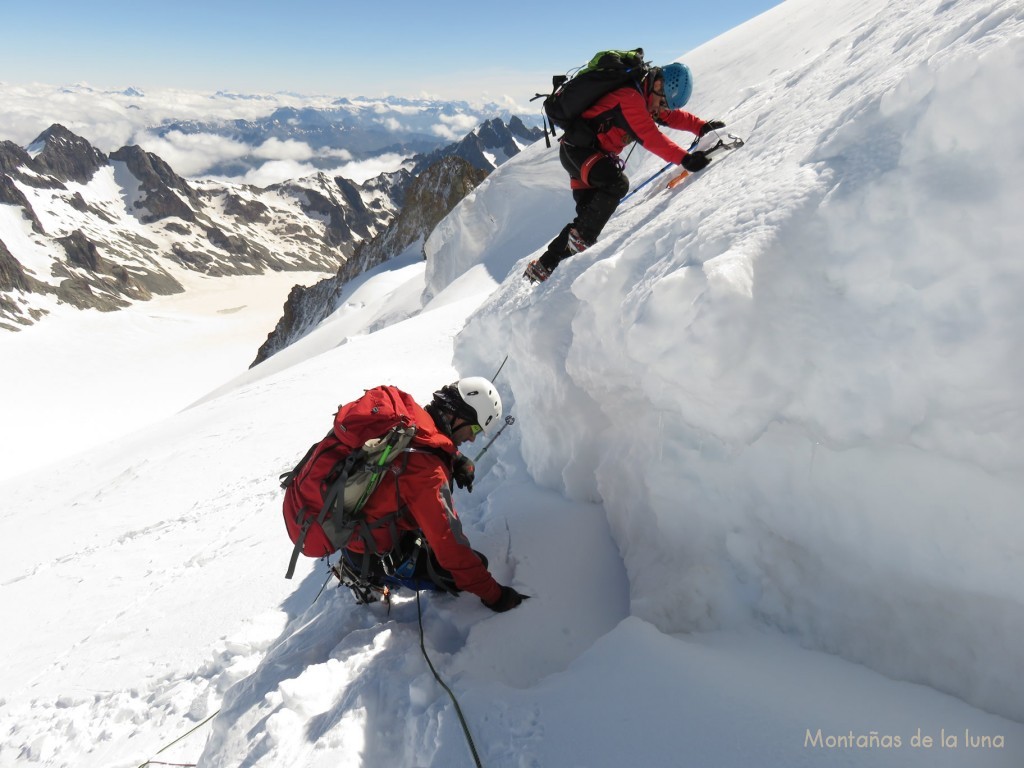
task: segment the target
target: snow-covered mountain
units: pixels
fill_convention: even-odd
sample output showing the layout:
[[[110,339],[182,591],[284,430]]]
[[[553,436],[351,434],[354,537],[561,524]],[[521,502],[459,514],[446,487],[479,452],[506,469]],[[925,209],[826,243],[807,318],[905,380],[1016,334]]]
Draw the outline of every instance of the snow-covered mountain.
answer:
[[[134,145],[106,155],[62,126],[54,124],[25,150],[9,141],[0,144],[0,325],[9,330],[32,322],[61,303],[110,311],[136,300],[182,291],[183,273],[194,272],[209,276],[256,274],[269,270],[334,271],[363,239],[369,239],[389,223],[400,206],[411,175],[406,171],[384,174],[361,185],[320,174],[263,189],[219,182],[185,180],[160,158]]]
[[[418,172],[409,187],[401,210],[389,226],[372,239],[361,242],[354,254],[338,269],[337,273],[310,286],[297,285],[290,293],[284,307],[283,315],[257,352],[253,365],[258,364],[303,337],[333,313],[344,300],[348,283],[366,271],[406,252],[414,256],[422,256],[424,242],[440,221],[487,176],[486,171],[475,168],[456,151],[442,155]],[[398,316],[393,314],[389,319],[393,323]]]
[[[459,374],[490,374],[510,355],[497,383],[514,422],[479,461],[475,491],[454,496],[466,530],[499,579],[533,598],[507,614],[494,615],[469,596],[422,598],[423,648],[457,697],[485,766],[784,766],[1018,768],[1024,761],[1024,558],[1024,407],[1023,220],[1024,149],[997,137],[1024,118],[1024,101],[1011,98],[1024,68],[1024,10],[1009,1],[791,0],[683,57],[695,72],[694,112],[724,119],[748,144],[670,191],[661,176],[624,204],[594,247],[562,264],[548,283],[530,288],[520,273],[574,210],[555,151],[535,143],[495,171],[444,219],[425,244],[427,261],[409,253],[348,283],[337,311],[295,344],[228,381],[209,381],[210,393],[193,407],[118,441],[0,484],[0,608],[7,619],[0,687],[0,765],[137,766],[147,760],[203,766],[472,766],[458,715],[421,655],[420,611],[410,596],[366,608],[328,585],[323,563],[303,560],[295,584],[282,579],[288,552],[276,479],[325,431],[336,405],[383,381],[398,384],[421,399]],[[20,372],[64,352],[42,325],[0,338],[0,353],[17,352]],[[40,424],[67,389],[41,376],[35,391]],[[638,148],[626,169],[636,185],[663,165]],[[145,370],[124,385],[143,386]]]
[[[528,128],[519,117],[513,116],[507,123],[499,118],[493,118],[483,123],[465,136],[459,142],[426,154],[418,159],[413,168],[413,173],[417,174],[442,158],[453,154],[464,159],[477,169],[488,172],[497,167],[543,136],[543,130],[536,127]]]
[[[260,273],[266,270],[321,270],[345,280],[401,250],[429,230],[460,198],[446,194],[413,206],[392,233],[387,228],[405,203],[406,191],[418,176],[430,177],[420,187],[435,188],[439,182],[466,191],[456,177],[475,175],[477,180],[541,135],[514,118],[508,126],[496,117],[430,155],[410,158],[405,169],[378,175],[361,184],[322,172],[263,188],[206,179],[185,179],[160,157],[137,146],[122,147],[108,156],[62,126],[55,124],[24,149],[7,140],[0,145],[0,328],[9,330],[32,322],[60,303],[111,310],[133,301],[181,291],[182,270],[213,276]],[[464,158],[481,172],[454,172],[442,162],[452,156]],[[347,261],[362,245],[388,234],[351,265]]]

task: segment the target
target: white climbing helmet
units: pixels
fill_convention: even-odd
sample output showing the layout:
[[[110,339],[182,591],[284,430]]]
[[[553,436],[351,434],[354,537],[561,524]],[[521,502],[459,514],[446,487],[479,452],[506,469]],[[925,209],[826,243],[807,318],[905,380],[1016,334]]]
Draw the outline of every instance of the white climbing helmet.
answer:
[[[460,379],[457,383],[458,392],[462,400],[473,409],[476,415],[476,423],[486,430],[502,419],[502,405],[500,396],[493,383],[484,377],[473,376]]]

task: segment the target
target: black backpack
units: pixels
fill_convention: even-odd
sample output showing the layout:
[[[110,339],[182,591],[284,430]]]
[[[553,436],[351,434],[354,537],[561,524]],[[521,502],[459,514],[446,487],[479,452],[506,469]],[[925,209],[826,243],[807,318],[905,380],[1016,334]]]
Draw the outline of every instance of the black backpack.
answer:
[[[579,116],[604,94],[629,84],[639,87],[650,68],[643,60],[643,48],[631,50],[609,50],[599,52],[573,76],[557,75],[552,77],[553,89],[550,94],[537,94],[534,99],[544,97],[543,108],[551,127],[551,136],[556,136],[555,127],[561,128],[566,140],[577,146],[590,146],[596,143],[596,132]],[[546,141],[550,144],[545,126]]]

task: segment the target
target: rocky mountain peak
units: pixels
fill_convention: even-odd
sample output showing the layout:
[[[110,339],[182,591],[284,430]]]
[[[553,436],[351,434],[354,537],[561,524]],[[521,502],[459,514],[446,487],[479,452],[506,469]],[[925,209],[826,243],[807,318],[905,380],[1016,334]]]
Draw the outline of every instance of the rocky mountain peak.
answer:
[[[124,163],[135,178],[139,180],[141,196],[134,207],[141,210],[140,221],[150,223],[174,216],[187,221],[195,221],[195,211],[200,205],[198,195],[186,181],[175,173],[169,165],[159,157],[135,145],[122,148],[111,154],[110,160]]]
[[[543,131],[538,128],[529,129],[518,116],[512,116],[508,123],[508,127],[512,134],[522,140],[531,143],[543,135]]]
[[[8,140],[0,141],[0,174],[9,174],[18,173],[20,168],[29,167],[31,163],[31,156],[22,148],[16,144]]]
[[[484,141],[486,146],[500,146],[513,136],[509,128],[503,121],[498,118],[494,118],[483,123],[479,127],[474,133]]]
[[[71,181],[84,184],[88,182],[99,168],[107,164],[107,156],[92,146],[88,141],[59,124],[54,124],[33,141],[28,150],[29,156],[34,154],[33,167],[37,172],[55,177],[66,182]]]
[[[544,136],[540,128],[529,128],[516,116],[507,124],[500,118],[493,118],[486,121],[458,142],[425,155],[419,156],[413,170],[413,174],[419,174],[445,156],[455,155],[464,159],[476,168],[489,172],[520,151],[522,147]]]

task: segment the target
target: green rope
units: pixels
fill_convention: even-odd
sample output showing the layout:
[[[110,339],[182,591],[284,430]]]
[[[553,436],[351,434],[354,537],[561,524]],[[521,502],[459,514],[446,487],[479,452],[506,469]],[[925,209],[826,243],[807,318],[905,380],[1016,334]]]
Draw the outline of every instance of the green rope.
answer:
[[[434,677],[446,692],[452,701],[464,732],[476,766],[482,768],[482,764],[467,723],[460,706],[454,694],[441,678],[431,662],[425,648],[421,606],[419,590],[416,590],[416,598],[419,622],[420,644],[423,655]]]
[[[214,718],[220,712],[219,708],[217,711],[184,734],[160,749],[154,754],[158,755],[185,738],[200,728]],[[151,760],[147,760],[138,767],[145,768],[150,765],[175,765],[194,766],[197,764],[186,764],[164,763]]]

